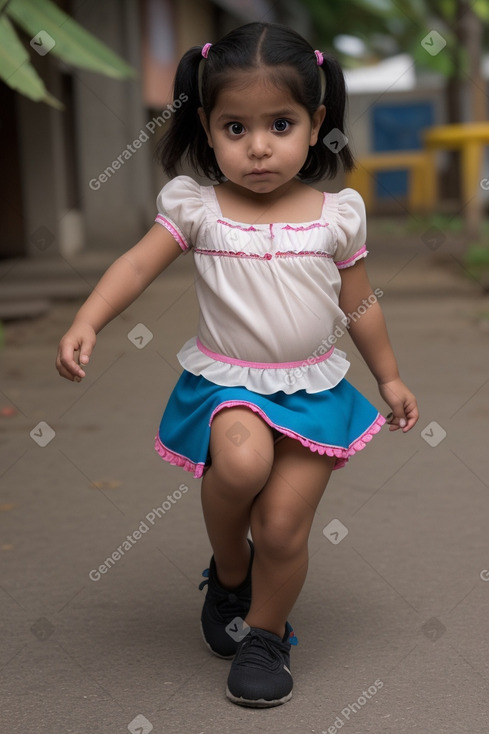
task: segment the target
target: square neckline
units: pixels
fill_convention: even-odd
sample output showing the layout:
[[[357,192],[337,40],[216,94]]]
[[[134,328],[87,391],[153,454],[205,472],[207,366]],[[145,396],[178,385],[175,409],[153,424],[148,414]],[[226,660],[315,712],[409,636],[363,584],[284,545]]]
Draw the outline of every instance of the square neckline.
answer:
[[[312,220],[297,222],[283,221],[267,222],[269,223],[246,222],[238,221],[224,215],[217,197],[215,184],[208,186],[202,186],[201,188],[208,190],[211,189],[211,196],[217,213],[219,217],[232,224],[248,228],[264,227],[268,229],[273,226],[277,226],[281,225],[295,227],[307,227],[324,221],[325,217],[324,212],[326,204],[327,192],[322,192],[323,198],[320,217]]]

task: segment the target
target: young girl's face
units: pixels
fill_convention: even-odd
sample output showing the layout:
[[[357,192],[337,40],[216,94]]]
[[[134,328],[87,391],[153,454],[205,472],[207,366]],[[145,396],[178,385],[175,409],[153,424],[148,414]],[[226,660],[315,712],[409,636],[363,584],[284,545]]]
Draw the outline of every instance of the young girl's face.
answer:
[[[307,110],[296,102],[287,88],[279,88],[268,80],[262,72],[238,72],[232,83],[221,90],[207,121],[202,108],[198,112],[207,135],[209,145],[213,148],[220,169],[225,177],[235,184],[258,195],[276,191],[293,179],[301,169],[307,158],[309,147],[316,144],[319,130],[325,115],[325,106],[320,106],[311,118]]]

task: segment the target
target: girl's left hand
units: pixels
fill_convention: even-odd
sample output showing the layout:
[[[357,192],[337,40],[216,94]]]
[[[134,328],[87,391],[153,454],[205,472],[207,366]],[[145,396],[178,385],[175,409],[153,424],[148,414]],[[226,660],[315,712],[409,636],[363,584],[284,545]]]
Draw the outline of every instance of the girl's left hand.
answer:
[[[391,381],[383,383],[379,383],[379,390],[382,397],[392,410],[392,418],[388,422],[390,431],[395,431],[401,429],[405,433],[409,431],[417,423],[419,415],[416,398],[405,385],[399,377]]]

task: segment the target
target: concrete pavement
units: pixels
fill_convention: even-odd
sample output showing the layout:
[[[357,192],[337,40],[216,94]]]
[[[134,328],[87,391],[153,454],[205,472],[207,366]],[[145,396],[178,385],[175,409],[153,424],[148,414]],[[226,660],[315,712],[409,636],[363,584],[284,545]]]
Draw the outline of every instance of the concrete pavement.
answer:
[[[164,404],[180,370],[174,354],[197,327],[189,257],[179,259],[137,302],[102,332],[86,380],[80,386],[60,380],[53,366],[57,342],[75,314],[76,303],[60,302],[39,320],[8,324],[1,358],[0,429],[1,616],[0,685],[2,731],[23,734],[110,734],[132,732],[163,734],[244,734],[259,732],[302,734],[405,734],[485,734],[488,728],[489,586],[487,431],[489,412],[488,335],[479,325],[479,315],[488,309],[487,296],[432,259],[458,253],[448,240],[436,252],[418,236],[408,238],[370,238],[369,268],[373,285],[383,290],[382,304],[404,379],[420,400],[421,420],[408,436],[383,432],[344,469],[335,473],[317,512],[310,540],[310,572],[291,619],[300,642],[291,659],[295,685],[292,702],[272,710],[249,710],[234,706],[223,696],[229,663],[211,656],[201,641],[198,622],[203,596],[197,587],[211,554],[200,509],[199,481],[162,461],[151,448]],[[345,345],[353,363],[348,378],[386,413],[372,378],[350,344]],[[347,535],[334,544],[322,531],[331,521]],[[7,277],[15,281],[15,266]]]

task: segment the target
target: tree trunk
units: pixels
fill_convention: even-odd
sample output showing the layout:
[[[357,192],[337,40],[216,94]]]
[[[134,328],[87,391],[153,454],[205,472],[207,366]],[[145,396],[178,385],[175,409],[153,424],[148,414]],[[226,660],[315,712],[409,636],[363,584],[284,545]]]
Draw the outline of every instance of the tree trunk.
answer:
[[[457,36],[460,40],[467,57],[467,72],[463,76],[464,97],[463,102],[468,114],[467,122],[478,122],[487,120],[487,100],[484,80],[482,74],[482,39],[483,31],[481,21],[472,9],[473,1],[467,0],[458,0],[457,15]]]
[[[485,85],[482,75],[482,23],[472,9],[472,0],[456,0],[456,18],[454,30],[457,43],[455,50],[455,72],[446,84],[446,110],[448,124],[455,124],[485,121],[487,117],[487,99]],[[478,236],[482,218],[482,202],[468,202],[461,200],[460,183],[461,179],[460,160],[459,154],[454,152],[449,154],[449,165],[443,180],[442,194],[450,198],[456,196],[461,202],[461,208],[464,212],[467,232],[472,236]]]

